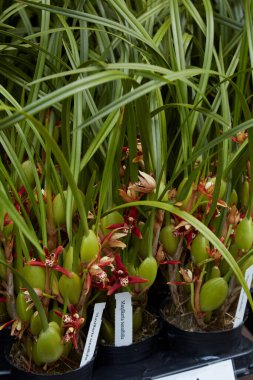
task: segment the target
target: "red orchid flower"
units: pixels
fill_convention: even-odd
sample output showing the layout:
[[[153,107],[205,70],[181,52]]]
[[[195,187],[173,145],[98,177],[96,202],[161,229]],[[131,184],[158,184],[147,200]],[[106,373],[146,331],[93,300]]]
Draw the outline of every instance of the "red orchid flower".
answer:
[[[197,231],[196,230],[195,228],[183,219],[179,217],[176,218],[180,221],[179,222],[177,225],[175,225],[174,231],[174,235],[177,236],[184,236],[186,240],[187,246],[189,249],[192,242],[192,241],[196,236]],[[196,217],[200,220],[201,218],[198,216]]]
[[[211,259],[212,258],[214,260],[214,264],[216,265],[220,265],[219,264],[222,258],[222,256],[218,249],[214,248],[210,249],[212,248],[206,247],[207,252]],[[226,238],[222,237],[221,236],[220,240],[224,245],[225,240],[225,239]]]
[[[137,141],[137,156],[134,158],[133,158],[132,162],[137,163],[143,159],[142,145],[140,141],[138,139]],[[125,159],[129,158],[129,147],[125,146],[123,147],[122,148],[122,152],[125,153],[125,156],[123,156],[122,161],[127,160]]]
[[[206,213],[208,213],[210,209],[210,205],[213,198],[213,194],[215,186],[215,182],[214,184],[208,177],[204,180],[200,180],[200,182],[197,188],[199,192],[203,194],[208,198],[209,202],[207,206],[207,210]],[[226,202],[221,199],[218,199],[217,201],[217,205],[222,207],[226,208],[228,207],[226,203]]]
[[[55,251],[55,252],[50,253],[49,251],[45,246],[44,250],[46,257],[45,261],[44,262],[40,260],[34,259],[32,259],[28,262],[25,264],[32,266],[38,266],[52,269],[62,273],[68,277],[71,278],[72,276],[71,272],[70,272],[66,269],[62,267],[58,264],[59,258],[59,256],[62,252],[63,248],[62,246],[58,246]]]
[[[111,231],[105,236],[104,237],[101,242],[101,247],[106,248],[104,247],[115,248],[119,248],[124,249],[126,246],[127,245],[120,240],[120,239],[126,236],[127,236],[127,232],[123,232],[125,231],[124,227],[120,227],[116,228]]]
[[[110,271],[114,268],[113,264],[114,260],[114,258],[109,256],[106,256],[100,257],[100,254],[97,258],[90,263],[89,264],[87,268],[88,270],[86,279],[87,283],[87,289],[86,294],[90,290],[91,286],[93,286],[102,290],[108,290],[109,288],[109,279],[107,274],[107,270],[110,269]]]
[[[124,223],[113,224],[107,227],[107,229],[121,229],[126,233],[132,233],[138,237],[138,238],[142,239],[142,236],[141,232],[137,226],[137,211],[136,207],[132,207],[128,213],[124,216]]]
[[[216,266],[217,265],[220,263],[222,256],[220,252],[215,248],[210,249],[208,246],[206,249],[208,254],[210,257],[210,258],[214,260]]]
[[[33,300],[30,295],[29,291],[25,288],[22,288],[22,286],[20,289],[23,293],[25,297],[25,301],[27,305],[27,309],[25,310],[29,310],[33,308],[34,304]],[[36,288],[34,288],[34,290],[40,300],[41,300],[46,294],[41,291],[43,290]]]
[[[149,281],[148,280],[137,276],[133,276],[129,275],[127,270],[123,263],[122,262],[119,254],[115,254],[115,267],[112,271],[112,275],[110,278],[110,288],[108,292],[107,291],[107,295],[111,295],[116,292],[116,291],[122,287],[125,287],[131,284],[141,283],[145,283]]]
[[[123,187],[122,189],[118,189],[120,197],[127,203],[135,201],[140,200],[144,194],[145,193],[137,193],[135,190],[131,189],[132,183],[129,183],[129,186],[127,187],[123,185]]]
[[[60,311],[56,310],[55,311],[55,312],[58,316],[62,318],[63,323],[63,327],[67,329],[63,337],[64,342],[68,343],[66,342],[72,341],[74,348],[77,349],[78,347],[78,341],[79,331],[82,326],[83,326],[85,319],[79,315],[77,311],[73,305],[70,305],[70,313],[68,314],[63,315]]]

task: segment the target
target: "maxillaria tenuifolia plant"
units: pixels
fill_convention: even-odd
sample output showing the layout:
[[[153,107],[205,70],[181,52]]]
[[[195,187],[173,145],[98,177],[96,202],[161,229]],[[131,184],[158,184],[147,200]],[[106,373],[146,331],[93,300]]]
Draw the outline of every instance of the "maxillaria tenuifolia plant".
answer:
[[[105,340],[113,341],[114,294],[123,290],[132,294],[134,329],[140,329],[150,286],[155,283],[158,267],[170,285],[172,305],[167,310],[168,318],[189,313],[200,329],[220,327],[224,315],[233,314],[238,296],[239,287],[243,286],[252,304],[243,274],[252,261],[252,179],[253,167],[251,93],[253,47],[251,42],[252,6],[250,1],[221,4],[204,1],[147,1],[135,2],[126,0],[53,2],[43,1],[7,1],[0,5],[0,31],[1,39],[0,62],[0,239],[1,315],[22,344],[22,354],[16,363],[29,370],[51,371],[55,363],[72,362],[72,350],[82,352],[88,327],[89,310],[97,302],[106,300],[108,307],[102,323],[102,334]]]

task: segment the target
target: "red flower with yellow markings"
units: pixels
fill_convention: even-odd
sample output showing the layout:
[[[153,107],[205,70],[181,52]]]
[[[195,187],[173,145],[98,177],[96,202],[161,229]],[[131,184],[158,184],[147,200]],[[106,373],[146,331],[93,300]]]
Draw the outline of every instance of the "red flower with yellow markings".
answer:
[[[46,256],[45,261],[38,260],[36,259],[31,259],[28,263],[27,261],[26,265],[34,266],[38,266],[46,268],[51,268],[49,269],[55,270],[65,275],[70,278],[72,277],[72,273],[58,264],[59,260],[59,256],[62,252],[63,248],[62,246],[58,246],[55,251],[55,252],[50,253],[48,249],[46,247],[44,248],[45,256]]]
[[[112,275],[109,280],[110,280],[110,288],[107,293],[107,295],[111,295],[115,293],[119,288],[125,287],[132,284],[143,283],[149,282],[148,281],[148,280],[137,276],[133,276],[129,275],[127,270],[123,263],[122,262],[119,254],[115,255],[115,267],[112,271]]]
[[[137,209],[134,207],[132,207],[128,213],[124,216],[124,223],[113,224],[107,227],[107,229],[113,229],[117,230],[120,229],[125,234],[131,233],[135,235],[139,238],[142,239],[142,235],[141,232],[137,226]]]
[[[70,305],[70,313],[66,314],[63,315],[60,311],[56,310],[55,311],[55,312],[58,316],[62,318],[63,324],[63,328],[67,329],[63,337],[63,341],[67,344],[70,340],[76,350],[78,347],[78,342],[79,332],[85,321],[85,319],[79,315],[77,311],[73,305]]]

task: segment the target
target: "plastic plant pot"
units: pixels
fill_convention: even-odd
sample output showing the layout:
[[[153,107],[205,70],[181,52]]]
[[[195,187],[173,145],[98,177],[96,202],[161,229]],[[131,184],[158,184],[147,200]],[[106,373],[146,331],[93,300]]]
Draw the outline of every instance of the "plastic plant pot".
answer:
[[[163,319],[164,323],[163,334],[164,339],[166,339],[169,345],[174,352],[177,351],[181,354],[192,357],[195,356],[201,357],[210,356],[216,356],[223,355],[232,351],[238,347],[242,338],[242,329],[244,325],[243,323],[232,329],[212,331],[187,331],[179,328]]]
[[[84,366],[79,368],[62,373],[48,373],[48,374],[29,372],[19,368],[9,361],[11,369],[10,379],[13,380],[55,380],[78,380],[83,379],[88,380],[92,378],[92,374],[95,357]],[[8,359],[8,355],[6,355],[7,361]]]
[[[245,325],[247,329],[248,329],[251,334],[253,333],[253,312],[251,307],[250,306],[249,302],[247,302],[247,319],[245,321]],[[253,298],[253,288],[250,289],[251,295]]]
[[[159,337],[160,331],[158,333],[152,336],[142,340],[138,342],[135,342],[130,345],[126,346],[122,346],[120,347],[107,344],[100,344],[98,347],[98,352],[97,359],[98,363],[112,365],[118,365],[137,362],[142,360],[150,356],[156,351]]]
[[[6,358],[5,351],[10,349],[11,345],[13,341],[13,337],[11,335],[10,328],[5,328],[7,329],[3,329],[0,333],[0,370],[8,370],[10,369],[10,365]]]

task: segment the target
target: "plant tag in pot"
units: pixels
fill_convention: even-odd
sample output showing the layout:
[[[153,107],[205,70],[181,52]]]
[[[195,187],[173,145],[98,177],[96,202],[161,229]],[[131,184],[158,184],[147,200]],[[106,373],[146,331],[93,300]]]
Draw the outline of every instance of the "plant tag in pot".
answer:
[[[241,291],[235,316],[235,318],[233,326],[234,328],[238,326],[242,323],[243,323],[244,316],[247,302],[247,297],[245,292],[242,287]],[[253,265],[247,269],[245,273],[245,280],[249,289],[251,286],[253,275]]]
[[[123,292],[121,293],[115,294],[116,303],[115,316],[115,346],[126,346],[132,344],[133,336],[133,328],[132,313],[132,309],[131,294],[128,292]]]
[[[83,366],[92,359],[95,351],[96,346],[100,328],[102,320],[102,315],[106,304],[105,302],[103,303],[99,303],[95,304],[92,319],[90,325],[86,342],[80,366],[81,367]]]
[[[152,378],[159,380],[214,380],[212,379],[221,380],[235,380],[235,378],[232,360],[223,361],[202,367],[172,375],[162,377]]]

